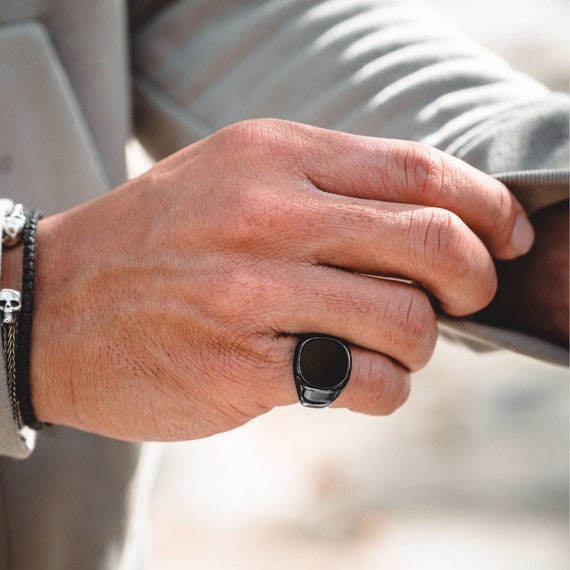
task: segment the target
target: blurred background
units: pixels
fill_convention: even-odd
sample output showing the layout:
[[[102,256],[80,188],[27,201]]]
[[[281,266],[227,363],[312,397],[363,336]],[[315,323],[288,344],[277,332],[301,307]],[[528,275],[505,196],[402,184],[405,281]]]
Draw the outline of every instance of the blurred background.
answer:
[[[411,400],[400,410],[388,418],[372,418],[337,410],[307,410],[297,406],[277,410],[233,432],[194,442],[160,446],[162,457],[151,509],[154,568],[165,570],[407,570],[424,569],[453,570],[567,570],[569,561],[568,510],[569,414],[568,371],[508,353],[478,355],[441,340],[431,365],[414,376]],[[535,76],[557,91],[568,91],[568,0],[433,0],[459,27],[521,69]]]

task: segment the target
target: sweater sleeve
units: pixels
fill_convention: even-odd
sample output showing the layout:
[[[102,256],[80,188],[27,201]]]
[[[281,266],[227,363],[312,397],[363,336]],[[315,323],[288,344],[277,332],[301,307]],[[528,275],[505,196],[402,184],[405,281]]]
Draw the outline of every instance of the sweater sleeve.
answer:
[[[417,140],[451,153],[506,182],[530,213],[568,197],[568,96],[551,92],[535,80],[511,68],[505,61],[473,42],[419,0],[362,0],[341,3],[333,0],[278,1],[239,0],[219,2],[181,0],[156,11],[157,2],[146,2],[148,13],[133,26],[132,51],[135,121],[136,134],[152,155],[158,159],[235,121],[260,116],[272,116],[365,135]],[[503,347],[558,363],[567,363],[568,351],[517,332],[480,326],[470,319],[450,319],[442,315],[441,328],[480,348]]]

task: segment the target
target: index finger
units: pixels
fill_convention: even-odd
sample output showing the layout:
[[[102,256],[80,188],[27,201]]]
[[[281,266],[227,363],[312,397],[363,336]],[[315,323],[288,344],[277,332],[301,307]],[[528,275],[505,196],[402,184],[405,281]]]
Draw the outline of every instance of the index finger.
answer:
[[[361,198],[437,207],[451,211],[460,217],[483,242],[494,257],[501,259],[512,259],[528,252],[534,242],[534,231],[521,205],[502,183],[457,158],[431,147],[416,142],[366,137],[307,127],[306,135],[313,140],[318,151],[307,154],[303,160],[306,175],[315,186],[324,191]]]

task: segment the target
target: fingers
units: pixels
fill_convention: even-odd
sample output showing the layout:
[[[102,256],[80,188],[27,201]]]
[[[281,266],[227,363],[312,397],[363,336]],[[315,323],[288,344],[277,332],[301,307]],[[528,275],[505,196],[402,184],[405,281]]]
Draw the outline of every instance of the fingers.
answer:
[[[452,156],[427,146],[403,141],[387,141],[388,161],[393,163],[385,169],[384,187],[395,189],[393,199],[406,203],[413,203],[441,208],[455,213],[480,237],[493,256],[500,259],[511,259],[527,253],[531,248],[534,238],[533,229],[521,205],[502,183]]]
[[[445,311],[456,316],[471,314],[485,307],[494,296],[497,284],[493,260],[484,245],[455,214],[442,209],[373,202],[369,200],[352,200],[326,195],[316,209],[311,237],[302,247],[301,254],[313,262],[342,268],[361,273],[383,276],[396,276],[419,283],[437,297]]]
[[[232,199],[237,201],[237,209],[225,207],[228,228],[246,228],[237,241],[248,247],[252,242],[286,246],[308,262],[325,264],[376,275],[402,277],[419,283],[431,291],[440,301],[443,309],[455,317],[477,312],[489,303],[496,291],[496,278],[491,255],[507,258],[526,253],[535,237],[520,205],[501,183],[452,157],[418,143],[362,137],[279,121],[251,121],[231,127],[221,140],[231,140],[233,152],[222,152],[235,167],[253,169],[263,177],[272,172],[262,191],[234,192]],[[235,224],[241,216],[244,224]],[[246,149],[236,154],[235,148]]]
[[[406,401],[410,392],[410,373],[406,368],[386,356],[351,344],[352,368],[350,379],[345,389],[331,407],[348,409],[370,415],[387,415],[392,413]],[[283,355],[279,369],[274,371],[275,377],[273,382],[264,381],[257,389],[257,394],[264,394],[271,406],[290,405],[298,402],[293,375],[293,355],[298,337],[292,336],[284,338],[279,338],[272,348]]]
[[[435,314],[425,293],[412,285],[348,273],[334,268],[309,266],[297,273],[289,283],[291,293],[281,295],[280,304],[263,304],[267,318],[261,329],[269,331],[255,336],[256,349],[248,344],[244,354],[249,356],[238,366],[232,366],[232,372],[240,368],[240,376],[247,380],[246,385],[267,408],[291,404],[297,401],[293,372],[293,354],[300,335],[312,331],[343,338],[350,344],[353,360],[351,379],[335,405],[369,414],[380,415],[391,413],[405,401],[409,392],[410,370],[418,370],[428,362],[434,350],[437,338],[437,327]],[[265,289],[261,282],[256,289]],[[263,363],[256,360],[261,356]]]
[[[433,352],[438,335],[435,313],[425,293],[416,287],[407,284],[349,273],[329,267],[306,267],[297,278],[300,282],[295,288],[292,298],[282,300],[281,315],[275,318],[276,328],[287,333],[298,334],[313,331],[340,337],[353,344],[372,351],[388,355],[410,370],[418,370],[428,362]]]
[[[290,123],[263,123],[266,129],[275,128],[268,139],[275,155],[291,169],[292,164],[298,162],[304,174],[318,188],[327,192],[371,200],[395,202],[436,207],[455,213],[478,235],[495,258],[510,259],[528,252],[533,243],[534,233],[521,205],[503,184],[452,156],[420,143],[359,136]]]

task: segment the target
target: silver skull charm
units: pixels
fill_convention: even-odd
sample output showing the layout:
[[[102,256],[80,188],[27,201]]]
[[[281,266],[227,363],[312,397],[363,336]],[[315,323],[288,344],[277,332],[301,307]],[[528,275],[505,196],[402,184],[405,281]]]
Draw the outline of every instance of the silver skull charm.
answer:
[[[26,223],[26,216],[22,204],[15,204],[12,210],[4,219],[2,231],[2,244],[7,247],[12,247],[18,244],[21,238],[22,232]]]
[[[12,324],[16,321],[14,313],[21,311],[21,296],[20,292],[12,289],[2,289],[0,292],[0,310],[2,313],[2,323],[8,324]]]

